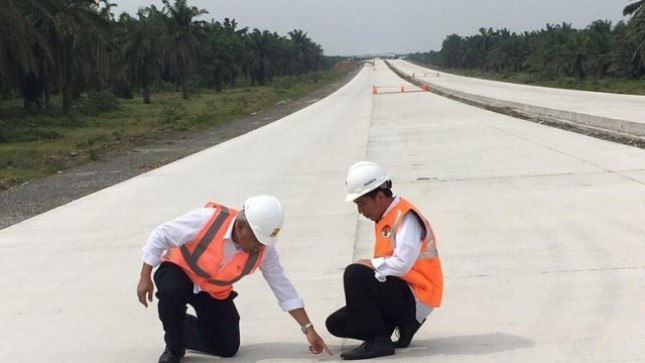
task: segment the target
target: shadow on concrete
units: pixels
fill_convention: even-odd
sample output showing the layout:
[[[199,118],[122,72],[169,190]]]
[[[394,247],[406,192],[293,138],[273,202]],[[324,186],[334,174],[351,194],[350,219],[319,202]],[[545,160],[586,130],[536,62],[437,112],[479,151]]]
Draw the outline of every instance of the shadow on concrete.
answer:
[[[228,362],[256,362],[260,361],[293,362],[307,361],[312,362],[324,362],[339,361],[340,358],[341,346],[337,345],[328,345],[334,354],[330,355],[323,353],[318,355],[314,355],[308,352],[308,344],[304,340],[303,343],[270,343],[242,345],[237,355],[231,358],[224,358],[202,354],[190,350],[181,363],[206,363],[220,360]]]
[[[399,358],[438,355],[483,355],[496,353],[504,351],[526,348],[530,348],[534,345],[532,341],[519,336],[498,332],[489,334],[477,335],[469,335],[449,337],[445,337],[423,340],[413,340],[411,344],[408,348],[398,350],[395,357]]]
[[[483,355],[497,353],[505,351],[532,347],[534,342],[519,336],[499,332],[487,334],[455,336],[421,340],[414,340],[408,348],[398,350],[394,356],[387,357],[388,360],[405,360],[411,358],[445,355]],[[313,355],[307,352],[307,343],[298,344],[290,343],[266,343],[242,346],[236,357],[224,359],[229,362],[255,362],[263,360],[290,361],[338,361],[340,358],[341,346],[331,345],[330,349],[335,353],[331,356],[327,354]],[[218,357],[189,353],[183,361],[187,363],[205,363],[223,359]],[[350,341],[344,349],[352,349],[360,343],[357,341]]]

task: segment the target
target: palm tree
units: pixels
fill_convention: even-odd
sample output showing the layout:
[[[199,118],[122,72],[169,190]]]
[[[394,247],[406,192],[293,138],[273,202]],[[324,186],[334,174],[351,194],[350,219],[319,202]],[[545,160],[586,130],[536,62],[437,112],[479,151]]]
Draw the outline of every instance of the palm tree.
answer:
[[[213,21],[205,26],[206,39],[201,56],[201,69],[204,75],[204,79],[207,80],[209,88],[214,88],[218,92],[222,91],[224,84],[234,85],[236,78],[242,74],[241,65],[243,58],[243,38],[247,28],[236,30],[237,25],[236,21],[226,18],[223,23]]]
[[[456,34],[452,34],[447,36],[442,43],[442,47],[441,52],[443,56],[446,67],[460,68],[464,67],[463,59],[464,47],[464,41],[462,37]]]
[[[3,3],[0,15],[0,81],[3,91],[7,91],[16,84],[22,91],[25,109],[30,110],[35,103],[40,108],[40,100],[45,85],[43,79],[43,64],[45,60],[52,62],[53,58],[46,40],[37,30],[32,19],[43,14],[43,8],[39,3],[33,0],[7,0]]]
[[[491,36],[489,48],[486,54],[486,66],[487,70],[492,70],[498,72],[502,72],[507,70],[513,62],[512,58],[513,56],[513,52],[517,50],[512,48],[517,44],[512,40],[516,38],[515,32],[512,34],[508,29],[504,28],[504,29],[494,31]]]
[[[165,41],[159,36],[163,34],[164,19],[164,15],[153,6],[149,6],[151,7],[139,9],[137,15],[139,19],[135,19],[124,13],[119,21],[125,24],[126,41],[123,47],[125,59],[132,76],[133,80],[136,84],[141,86],[143,93],[143,102],[146,104],[151,104],[151,94],[150,87],[155,80],[159,73],[160,63],[160,59],[163,52],[162,45]]]
[[[479,29],[479,34],[474,37],[475,40],[474,59],[476,66],[481,69],[485,69],[487,66],[487,60],[486,62],[487,55],[492,46],[493,41],[496,33],[493,29],[489,27],[488,29],[484,28]]]
[[[613,33],[613,37],[615,45],[611,52],[611,65],[607,72],[613,77],[619,77],[623,78],[630,77],[638,77],[638,72],[639,66],[637,62],[641,59],[634,59],[635,51],[637,47],[637,44],[634,38],[630,34],[630,27],[623,21],[619,21],[614,28]]]
[[[223,44],[221,59],[221,64],[223,71],[224,79],[230,86],[234,86],[238,77],[242,74],[242,67],[247,51],[244,46],[248,30],[247,26],[237,30],[237,22],[233,19],[226,18],[222,24],[222,29],[224,33],[225,44]]]
[[[585,67],[590,73],[594,73],[598,76],[602,77],[606,76],[608,70],[611,65],[611,51],[615,48],[611,22],[606,20],[596,20],[584,31],[584,44],[585,52],[588,58]]]
[[[176,73],[177,83],[181,88],[183,98],[188,100],[187,76],[194,66],[195,58],[197,54],[200,43],[204,37],[203,29],[205,22],[193,20],[197,17],[208,13],[207,11],[196,7],[189,7],[185,0],[175,0],[174,5],[170,5],[169,0],[162,0],[169,15],[168,31],[171,45],[170,53],[171,59],[171,65]]]
[[[85,24],[84,27],[89,26],[92,31],[82,31],[77,45],[79,49],[78,60],[79,65],[82,71],[82,85],[98,91],[104,89],[112,75],[113,71],[115,55],[119,53],[119,47],[115,41],[115,29],[114,14],[111,12],[112,8],[118,6],[106,0],[98,0],[95,4],[91,6],[93,15],[90,15],[89,24]]]
[[[6,0],[3,6],[3,10],[0,14],[0,77],[4,78],[9,76],[9,63],[15,62],[22,67],[23,71],[27,72],[32,71],[37,72],[38,68],[38,62],[33,50],[34,41],[38,40],[38,35],[30,21],[25,16],[28,12],[29,7],[35,6],[32,1],[25,2],[18,0]]]
[[[288,33],[295,50],[294,61],[296,62],[296,74],[307,72],[320,69],[322,62],[322,48],[317,44],[311,41],[311,40],[306,33],[299,29],[296,29]]]
[[[645,14],[645,0],[639,0],[627,5],[623,10],[623,15],[628,16],[626,15],[631,15],[636,16]]]
[[[272,43],[272,35],[266,29],[262,32],[256,28],[248,35],[248,46],[250,54],[249,64],[249,68],[252,84],[264,85],[271,78],[270,74],[272,71],[273,66],[272,61],[272,55],[273,51],[271,41]]]
[[[107,21],[99,16],[97,5],[102,1],[92,0],[47,0],[42,2],[44,11],[36,22],[36,27],[46,38],[53,55],[53,67],[58,73],[58,84],[62,94],[63,113],[67,116],[71,115],[75,81],[77,77],[78,67],[82,59],[79,46],[83,37],[91,36],[93,27],[100,24],[105,25]]]
[[[633,36],[637,43],[637,48],[632,57],[639,63],[639,75],[644,72],[645,64],[645,0],[640,0],[626,6],[623,11],[623,15],[633,15],[629,22],[631,36]]]

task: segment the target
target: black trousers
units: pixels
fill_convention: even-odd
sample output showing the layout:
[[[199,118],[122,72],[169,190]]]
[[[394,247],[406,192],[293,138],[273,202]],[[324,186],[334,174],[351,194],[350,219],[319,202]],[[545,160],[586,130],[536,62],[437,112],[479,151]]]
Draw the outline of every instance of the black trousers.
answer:
[[[358,264],[351,264],[345,270],[343,279],[346,305],[329,316],[326,321],[326,327],[331,334],[338,337],[349,338],[367,341],[376,337],[391,336],[395,328],[416,318],[416,303],[413,295],[407,283],[398,277],[388,276],[385,282],[380,282],[375,278],[373,270],[366,266]]]
[[[179,266],[168,262],[163,262],[154,274],[154,280],[157,287],[158,311],[165,333],[164,338],[167,347],[176,353],[189,349],[224,357],[233,357],[240,347],[239,315],[233,300],[238,295],[234,292],[225,300],[218,300],[213,298],[207,293],[203,291],[197,294],[193,293],[194,284]],[[197,316],[192,316],[186,312],[188,303],[194,308]]]

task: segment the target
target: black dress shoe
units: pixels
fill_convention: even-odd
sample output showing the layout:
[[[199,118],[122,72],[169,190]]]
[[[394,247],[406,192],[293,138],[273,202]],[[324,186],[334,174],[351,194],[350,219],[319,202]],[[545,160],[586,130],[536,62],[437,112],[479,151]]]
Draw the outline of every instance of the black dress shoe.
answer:
[[[394,346],[389,337],[377,337],[370,341],[366,341],[357,348],[348,352],[341,353],[341,358],[344,360],[354,360],[369,359],[378,357],[394,355],[395,351]]]
[[[425,321],[425,318],[422,323],[418,323],[418,321],[414,320],[412,322],[405,324],[400,325],[402,326],[397,327],[399,339],[394,343],[394,348],[404,348],[408,347],[411,342],[414,335]]]
[[[160,357],[158,363],[179,363],[184,355],[186,350],[182,350],[182,351],[178,353],[174,352],[168,348],[166,346],[166,348]]]

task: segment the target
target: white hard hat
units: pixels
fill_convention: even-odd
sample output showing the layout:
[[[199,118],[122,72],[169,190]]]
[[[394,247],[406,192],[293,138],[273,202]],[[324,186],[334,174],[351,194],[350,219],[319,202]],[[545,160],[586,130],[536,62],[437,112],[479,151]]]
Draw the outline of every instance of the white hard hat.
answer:
[[[284,219],[284,214],[280,203],[275,197],[266,195],[260,195],[246,198],[243,209],[248,223],[258,241],[265,245],[271,246],[278,242],[278,235],[283,225]]]
[[[347,192],[345,201],[353,201],[362,196],[378,188],[390,179],[381,166],[373,162],[367,161],[358,161],[349,168],[346,180]]]

